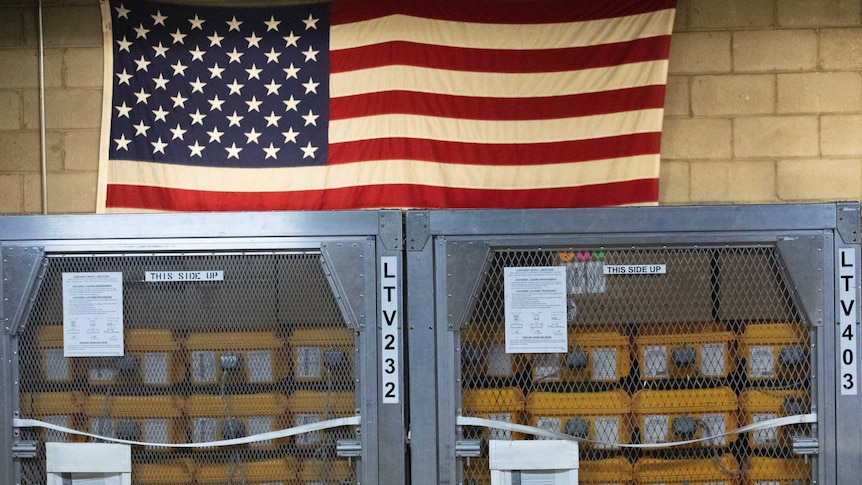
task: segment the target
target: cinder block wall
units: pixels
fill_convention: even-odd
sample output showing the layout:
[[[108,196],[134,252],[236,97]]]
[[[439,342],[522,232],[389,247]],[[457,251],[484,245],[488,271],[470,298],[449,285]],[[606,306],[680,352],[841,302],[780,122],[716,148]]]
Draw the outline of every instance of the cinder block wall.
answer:
[[[862,196],[862,13],[859,0],[680,0],[671,47],[662,152],[660,203],[665,204],[716,203],[758,203],[857,200]]]
[[[755,203],[851,200],[862,199],[862,3],[857,0],[679,0],[671,51],[662,152],[660,203],[664,204]],[[94,213],[103,72],[101,18],[97,0],[45,0],[44,5],[48,213]],[[34,3],[0,1],[0,214],[40,213],[42,208],[40,152],[37,11]]]

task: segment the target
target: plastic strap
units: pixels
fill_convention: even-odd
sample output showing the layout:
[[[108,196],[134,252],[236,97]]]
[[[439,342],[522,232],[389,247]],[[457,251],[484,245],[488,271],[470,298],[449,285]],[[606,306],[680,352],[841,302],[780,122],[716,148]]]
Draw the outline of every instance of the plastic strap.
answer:
[[[761,421],[724,433],[703,438],[676,442],[648,444],[625,444],[601,442],[577,437],[541,428],[481,418],[460,416],[457,419],[456,424],[460,426],[476,426],[500,429],[554,439],[569,440],[587,443],[615,446],[623,448],[638,448],[642,449],[661,448],[686,445],[712,440],[716,438],[737,434],[798,424],[817,423],[817,413],[796,415]]]
[[[227,446],[238,445],[287,437],[315,431],[345,426],[356,426],[361,424],[361,416],[353,416],[345,418],[332,419],[265,433],[257,434],[240,438],[210,442],[174,444],[168,443],[155,443],[132,441],[97,435],[76,430],[33,419],[13,419],[13,427],[19,428],[28,427],[38,427],[76,435],[85,436],[97,439],[116,443],[154,447],[185,448],[197,448]]]

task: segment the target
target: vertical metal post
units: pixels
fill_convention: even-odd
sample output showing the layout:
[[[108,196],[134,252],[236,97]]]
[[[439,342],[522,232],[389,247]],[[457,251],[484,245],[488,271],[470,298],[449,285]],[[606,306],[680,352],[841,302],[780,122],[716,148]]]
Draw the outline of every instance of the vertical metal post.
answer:
[[[45,100],[44,48],[42,1],[38,1],[38,30],[39,86],[40,131],[40,140],[41,182],[42,210],[43,215],[48,213],[47,178],[47,154]]]

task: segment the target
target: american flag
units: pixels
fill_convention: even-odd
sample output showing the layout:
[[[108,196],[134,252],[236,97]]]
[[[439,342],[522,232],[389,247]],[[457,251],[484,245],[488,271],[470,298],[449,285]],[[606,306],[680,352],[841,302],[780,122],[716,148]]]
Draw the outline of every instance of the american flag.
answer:
[[[177,5],[136,0],[103,1],[106,67],[98,211],[330,210],[390,207],[457,208],[578,207],[657,203],[659,154],[668,54],[676,0],[623,0],[614,2],[442,0],[352,0],[278,7],[224,7]]]

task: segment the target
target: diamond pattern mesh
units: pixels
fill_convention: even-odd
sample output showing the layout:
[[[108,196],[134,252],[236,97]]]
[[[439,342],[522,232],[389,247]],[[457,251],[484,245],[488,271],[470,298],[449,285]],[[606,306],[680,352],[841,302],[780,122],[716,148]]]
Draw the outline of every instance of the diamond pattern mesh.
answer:
[[[739,435],[733,430],[755,422],[810,412],[810,334],[775,249],[762,247],[680,248],[597,250],[496,250],[475,300],[475,307],[460,335],[462,414],[534,426],[581,437],[579,479],[581,484],[668,484],[811,483],[810,463],[791,454],[792,436],[811,434],[810,425],[766,429]],[[504,343],[504,267],[555,266],[566,267],[568,312],[568,352],[552,354],[506,354]],[[664,275],[604,274],[604,265],[666,264]],[[518,433],[464,426],[462,439],[535,439]],[[464,484],[489,484],[486,459],[464,460]],[[700,440],[677,447],[673,442]],[[625,447],[630,444],[656,447]]]
[[[321,267],[319,252],[273,253],[91,256],[50,257],[49,269],[28,324],[19,341],[21,417],[39,419],[93,434],[156,444],[132,447],[133,484],[356,484],[354,466],[335,456],[336,439],[356,439],[353,429],[339,428],[281,439],[228,447],[175,448],[161,447],[157,443],[200,443],[241,437],[355,414],[355,336],[344,320]],[[81,272],[123,272],[124,357],[64,358],[63,353],[62,274]],[[145,282],[144,271],[203,271],[224,270],[223,281],[169,281]],[[45,484],[44,446],[37,460],[22,460],[24,484]],[[59,433],[28,430],[24,440],[81,441],[89,438]]]

